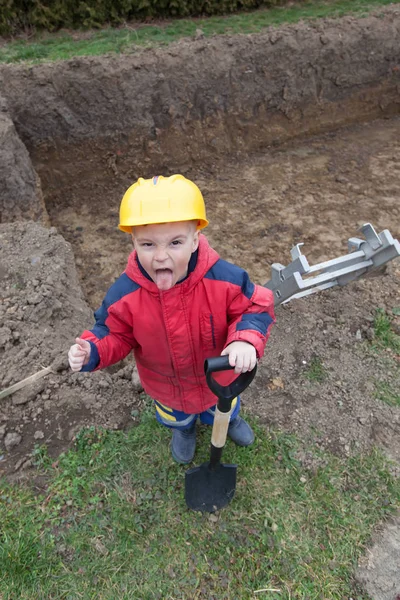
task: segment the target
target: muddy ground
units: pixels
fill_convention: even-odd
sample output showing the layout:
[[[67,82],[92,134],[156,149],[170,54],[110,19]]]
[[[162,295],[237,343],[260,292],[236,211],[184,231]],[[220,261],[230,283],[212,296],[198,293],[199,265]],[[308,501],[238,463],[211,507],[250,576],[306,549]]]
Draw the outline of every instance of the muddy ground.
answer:
[[[53,102],[63,97],[64,107],[46,122],[46,105],[37,103],[41,121],[35,121],[31,106],[25,109],[15,96],[21,76],[28,86],[50,80],[43,67],[21,74],[21,66],[8,90],[6,132],[12,131],[11,117],[30,154],[41,181],[40,203],[44,199],[52,228],[33,222],[19,222],[20,208],[10,223],[0,224],[0,390],[51,365],[53,372],[0,401],[1,472],[17,480],[31,477],[31,452],[36,443],[45,443],[53,457],[68,446],[80,427],[93,424],[119,429],[132,426],[138,419],[143,400],[132,360],[95,374],[71,374],[65,356],[74,336],[92,324],[92,315],[113,279],[123,270],[131,245],[128,237],[117,230],[119,197],[142,165],[144,175],[159,174],[162,166],[156,151],[126,158],[112,152],[105,156],[84,155],[90,145],[78,136],[79,120],[64,108],[77,101],[73,93],[69,100],[67,87]],[[396,61],[383,57],[381,75],[369,88],[369,99],[382,92],[381,118],[325,131],[328,119],[316,113],[321,132],[312,136],[308,118],[294,117],[296,99],[293,86],[283,99],[293,110],[289,129],[280,129],[276,138],[261,134],[258,145],[253,141],[246,150],[246,139],[254,130],[245,121],[242,128],[219,129],[198,98],[195,110],[205,110],[202,128],[209,126],[218,147],[210,160],[197,150],[183,159],[181,149],[165,158],[163,174],[171,174],[172,166],[197,182],[204,193],[211,226],[205,232],[221,256],[246,268],[255,282],[266,283],[272,262],[290,263],[290,248],[301,241],[310,264],[347,253],[346,242],[364,222],[371,222],[379,232],[387,227],[395,237],[400,238],[400,120],[393,84],[387,97],[389,64],[392,78]],[[277,322],[255,382],[244,396],[244,407],[268,427],[280,427],[341,456],[367,450],[377,444],[394,462],[393,473],[399,474],[400,407],[387,405],[378,395],[387,388],[398,394],[400,387],[399,357],[389,351],[375,352],[373,321],[378,307],[390,313],[400,306],[400,259],[395,260],[381,275],[297,301],[277,310]],[[379,533],[357,576],[374,600],[394,600],[400,592],[400,523],[395,521]],[[321,45],[338,57],[342,52],[345,27],[363,39],[362,26],[353,19],[344,19],[335,27],[330,20]],[[286,48],[296,49],[308,30],[299,26],[267,34],[272,49],[283,38]],[[365,104],[349,96],[343,106],[352,106],[352,121],[380,114],[365,109]],[[318,100],[323,105],[325,95],[332,93],[333,79],[321,71]],[[365,26],[365,38],[384,32],[387,14]],[[322,382],[310,381],[307,374],[317,359],[322,363],[326,377]],[[388,39],[400,30],[398,14],[389,19],[384,47],[389,53]],[[88,59],[83,68],[94,67],[93,78],[99,77],[102,59]],[[239,103],[232,100],[226,118],[238,123]],[[164,58],[172,70],[171,50],[158,50],[156,65]],[[208,51],[193,41],[194,64]],[[244,37],[239,43],[260,48],[260,37]],[[70,122],[70,139],[51,141]],[[309,469],[315,468],[313,456],[306,453],[300,458]],[[324,24],[316,24],[307,33],[324,36]],[[163,124],[160,120],[160,138],[165,139],[171,113]],[[177,127],[174,141],[189,136],[188,130]],[[69,78],[81,68],[71,61],[66,69]],[[400,317],[393,315],[393,329],[400,332]],[[60,63],[53,74],[59,86],[62,69]],[[338,79],[338,95],[344,100],[343,80]],[[185,61],[190,57],[190,42],[184,42]],[[30,189],[36,179],[28,168]],[[299,137],[289,140],[290,126]],[[220,42],[211,43],[211,58]],[[150,76],[148,53],[143,58]],[[105,71],[110,72],[110,63],[103,59]],[[212,149],[212,134],[204,142]],[[276,114],[271,114],[271,123],[277,124]],[[49,131],[49,140],[38,139]],[[230,138],[226,148],[219,142]],[[378,64],[371,54],[370,64]]]

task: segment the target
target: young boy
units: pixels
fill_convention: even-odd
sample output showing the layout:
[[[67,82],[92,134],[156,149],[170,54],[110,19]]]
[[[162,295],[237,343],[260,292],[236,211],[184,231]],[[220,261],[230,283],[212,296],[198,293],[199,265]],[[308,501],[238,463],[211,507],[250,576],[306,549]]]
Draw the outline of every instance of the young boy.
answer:
[[[101,307],[95,314],[96,323],[91,331],[85,331],[70,349],[68,356],[72,371],[92,371],[109,366],[124,358],[133,350],[143,388],[155,401],[156,416],[159,422],[172,429],[171,453],[178,463],[189,463],[194,457],[196,441],[195,426],[198,416],[202,423],[212,425],[216,399],[208,387],[204,373],[204,359],[220,355],[229,355],[229,362],[236,374],[253,369],[263,352],[274,317],[273,293],[269,290],[253,284],[244,270],[219,258],[200,231],[208,225],[202,194],[196,185],[181,175],[145,180],[141,178],[128,189],[121,202],[119,229],[131,234],[134,248],[124,272],[109,289]],[[248,446],[255,440],[250,426],[239,415],[240,397],[233,400],[228,435],[237,445]],[[217,380],[226,385],[237,376],[230,371],[217,374]]]

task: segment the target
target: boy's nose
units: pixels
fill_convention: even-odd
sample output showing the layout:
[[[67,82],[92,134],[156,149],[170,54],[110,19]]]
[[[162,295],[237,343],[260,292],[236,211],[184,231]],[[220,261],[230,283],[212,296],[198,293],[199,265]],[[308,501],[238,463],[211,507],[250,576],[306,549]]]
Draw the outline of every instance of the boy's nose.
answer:
[[[168,257],[168,255],[165,248],[158,248],[155,253],[154,257],[157,262],[164,262]]]

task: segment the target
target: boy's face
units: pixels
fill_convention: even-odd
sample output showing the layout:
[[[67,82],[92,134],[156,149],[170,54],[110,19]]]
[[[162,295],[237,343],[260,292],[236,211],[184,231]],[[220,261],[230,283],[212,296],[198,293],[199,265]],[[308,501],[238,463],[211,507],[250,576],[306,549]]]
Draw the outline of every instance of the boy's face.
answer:
[[[197,223],[193,221],[178,222],[138,226],[133,228],[132,237],[134,247],[137,252],[140,263],[156,284],[159,290],[168,290],[187,275],[189,261],[193,252],[197,249],[199,241],[199,233],[196,229]]]

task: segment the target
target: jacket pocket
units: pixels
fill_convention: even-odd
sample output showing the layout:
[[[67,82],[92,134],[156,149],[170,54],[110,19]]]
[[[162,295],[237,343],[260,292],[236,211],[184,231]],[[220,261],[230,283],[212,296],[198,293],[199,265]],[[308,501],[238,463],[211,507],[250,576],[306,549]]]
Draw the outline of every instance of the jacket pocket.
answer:
[[[228,329],[226,313],[204,313],[201,315],[200,330],[202,347],[205,352],[222,351],[227,338]]]

